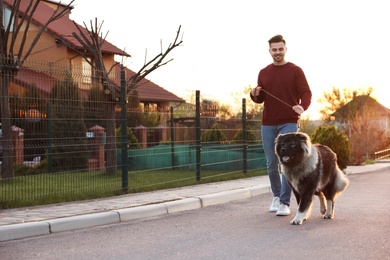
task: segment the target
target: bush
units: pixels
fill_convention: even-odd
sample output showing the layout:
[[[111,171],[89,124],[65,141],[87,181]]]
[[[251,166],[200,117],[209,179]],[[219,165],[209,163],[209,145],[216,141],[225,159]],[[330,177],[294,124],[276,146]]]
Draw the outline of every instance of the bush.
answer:
[[[226,137],[220,129],[218,125],[219,124],[214,124],[211,130],[206,130],[206,131],[202,133],[200,140],[202,142],[222,142],[227,140]]]
[[[252,143],[256,141],[256,136],[252,130],[250,126],[251,125],[247,125],[247,130],[246,128],[247,136],[246,135],[247,142],[252,142]],[[243,141],[243,129],[240,129],[235,135],[233,138],[234,141]]]
[[[135,136],[130,128],[127,128],[127,147],[131,149],[140,149],[141,147],[136,136]],[[116,135],[117,147],[120,148],[121,148],[122,138],[121,127],[120,127],[116,129]]]
[[[347,137],[343,132],[339,131],[333,126],[319,126],[314,132],[311,137],[312,143],[319,143],[327,146],[333,150],[337,155],[337,161],[338,165],[342,170],[346,168],[349,163],[350,159],[350,146],[349,141]]]
[[[28,166],[21,164],[17,164],[19,165],[15,165],[15,169],[14,174],[15,177],[21,176],[25,176],[36,175],[40,173],[39,170],[36,169],[29,166]]]
[[[53,123],[51,127],[53,143],[52,159],[53,167],[55,172],[70,170],[83,169],[87,168],[89,154],[87,138],[86,136],[87,128],[83,118],[84,112],[82,101],[77,84],[75,83],[70,75],[66,75],[65,80],[59,80],[51,91],[50,96],[51,110],[50,121]]]
[[[35,166],[35,167],[22,164],[19,164],[15,165],[14,177],[15,176],[26,176],[42,174],[47,172],[47,160],[43,160]]]

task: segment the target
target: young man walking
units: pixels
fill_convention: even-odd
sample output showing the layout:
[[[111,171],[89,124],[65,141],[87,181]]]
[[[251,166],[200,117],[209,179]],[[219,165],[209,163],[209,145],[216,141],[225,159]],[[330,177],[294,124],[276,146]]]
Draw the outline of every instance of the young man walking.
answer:
[[[271,188],[274,196],[269,211],[274,212],[279,216],[286,216],[290,214],[290,205],[291,189],[288,184],[284,175],[280,178],[278,159],[274,151],[275,139],[279,134],[298,131],[298,122],[300,115],[310,106],[312,94],[304,73],[302,69],[294,64],[285,60],[285,56],[287,49],[285,39],[280,35],[276,35],[269,40],[269,50],[274,62],[259,71],[257,87],[252,90],[250,94],[251,99],[257,103],[264,103],[261,132],[263,147],[267,162],[267,171],[269,176]]]

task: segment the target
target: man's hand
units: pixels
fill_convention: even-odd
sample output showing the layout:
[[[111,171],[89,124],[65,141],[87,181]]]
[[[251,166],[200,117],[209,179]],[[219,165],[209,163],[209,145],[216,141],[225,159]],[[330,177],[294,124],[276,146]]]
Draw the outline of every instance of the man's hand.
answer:
[[[259,86],[255,87],[253,90],[252,88],[251,94],[256,97],[257,96],[260,94],[261,90],[261,86]]]
[[[304,111],[303,107],[300,105],[296,105],[292,108],[298,115],[299,113],[299,115],[303,113]]]

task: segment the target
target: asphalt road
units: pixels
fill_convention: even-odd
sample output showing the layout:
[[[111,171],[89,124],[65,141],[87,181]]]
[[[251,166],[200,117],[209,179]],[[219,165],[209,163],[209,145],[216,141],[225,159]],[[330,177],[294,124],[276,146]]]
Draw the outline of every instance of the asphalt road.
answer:
[[[112,225],[19,240],[0,242],[0,259],[7,259],[319,259],[390,259],[390,170],[384,170],[373,173],[350,175],[350,187],[336,200],[335,218],[331,220],[322,219],[319,214],[319,203],[316,197],[311,218],[298,227],[288,224],[294,216],[278,217],[266,211],[273,196],[269,193],[249,199],[213,206],[205,207],[201,209],[176,213],[153,218]],[[292,215],[296,212],[296,201],[292,205]]]

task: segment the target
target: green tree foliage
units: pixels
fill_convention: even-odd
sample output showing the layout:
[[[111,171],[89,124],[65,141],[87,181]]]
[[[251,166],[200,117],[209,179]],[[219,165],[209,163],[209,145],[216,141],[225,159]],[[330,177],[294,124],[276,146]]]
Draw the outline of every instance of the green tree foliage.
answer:
[[[96,125],[106,128],[106,121],[104,118],[104,109],[102,105],[102,102],[107,102],[104,99],[103,94],[104,96],[103,88],[100,86],[93,86],[88,93],[87,101],[86,99],[84,102],[84,116],[87,128],[90,128]]]
[[[141,118],[141,125],[142,125],[146,127],[155,127],[159,125],[160,123],[160,117],[158,112],[156,111],[150,111],[142,113]]]
[[[217,143],[222,142],[227,140],[226,137],[221,130],[218,125],[219,124],[214,124],[210,130],[206,130],[206,131],[202,133],[200,140],[202,142],[213,143]]]
[[[128,95],[128,99],[127,108],[128,110],[126,114],[127,118],[127,125],[130,127],[136,127],[142,124],[141,121],[142,115],[140,106],[139,95],[137,90],[132,90],[130,94]]]
[[[252,142],[252,143],[256,141],[257,139],[256,135],[255,135],[250,126],[251,125],[247,125],[247,133],[246,138],[247,136],[247,142]],[[234,141],[240,142],[243,141],[243,129],[239,129],[233,138],[233,142]]]
[[[135,136],[130,128],[127,128],[127,147],[131,149],[140,149],[141,147],[136,136]],[[120,127],[116,129],[117,147],[120,148],[121,148],[122,136],[121,131],[121,127]]]
[[[333,126],[319,126],[311,136],[311,141],[314,143],[319,143],[327,146],[333,150],[337,155],[337,161],[338,165],[342,170],[346,168],[350,161],[350,146],[349,141],[347,137],[343,132],[339,131]]]
[[[141,125],[147,127],[154,127],[158,126],[161,122],[160,121],[160,114],[158,110],[157,111],[158,106],[151,105],[151,106],[146,105],[143,109],[139,99],[139,95],[137,90],[132,90],[128,97],[126,106],[127,108],[126,116],[127,120],[127,126],[133,128]],[[116,113],[116,118],[119,122],[121,120],[121,112]]]
[[[64,80],[58,81],[51,93],[50,99],[52,110],[51,116],[52,124],[53,152],[53,167],[56,171],[82,169],[86,169],[89,155],[87,144],[87,139],[86,135],[87,129],[83,119],[84,112],[81,99],[78,90],[77,84],[74,83],[70,75],[67,75]]]

